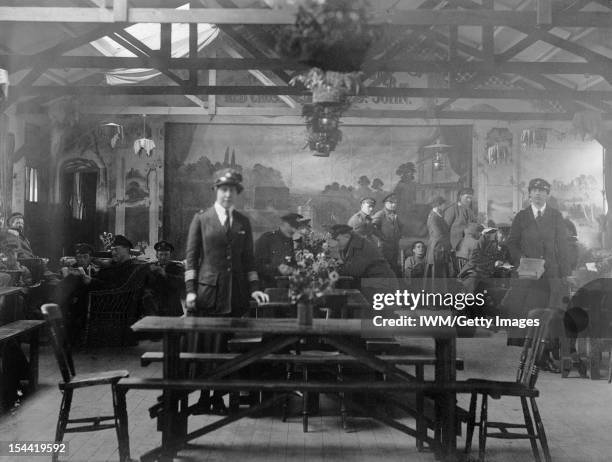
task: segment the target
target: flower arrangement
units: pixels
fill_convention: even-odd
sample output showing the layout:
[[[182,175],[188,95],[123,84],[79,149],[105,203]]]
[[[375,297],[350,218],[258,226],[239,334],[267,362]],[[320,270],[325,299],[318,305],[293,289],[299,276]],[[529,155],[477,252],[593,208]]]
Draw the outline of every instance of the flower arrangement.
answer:
[[[289,83],[291,85],[295,85],[299,82],[313,92],[313,103],[345,103],[347,95],[357,94],[360,89],[363,73],[356,71],[348,73],[343,73],[332,71],[325,71],[319,68],[315,67],[304,73],[293,77]]]
[[[105,252],[106,251],[110,250],[114,237],[113,233],[107,232],[103,232],[100,236],[99,234],[99,239],[102,241]]]
[[[332,288],[339,279],[338,269],[340,265],[339,261],[331,257],[325,234],[311,232],[303,236],[301,240],[299,249],[295,252],[295,264],[288,259],[286,264],[280,265],[279,270],[283,276],[287,276],[289,280],[290,295],[292,303],[303,302],[312,302],[324,296],[327,291]]]

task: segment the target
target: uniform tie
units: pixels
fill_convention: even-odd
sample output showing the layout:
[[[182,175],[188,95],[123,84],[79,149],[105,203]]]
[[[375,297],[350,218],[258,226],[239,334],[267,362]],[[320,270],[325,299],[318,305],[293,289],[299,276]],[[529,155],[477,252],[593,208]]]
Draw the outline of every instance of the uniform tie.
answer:
[[[226,216],[225,222],[225,226],[224,224],[226,235],[228,235],[229,237],[231,227],[230,218],[229,209],[226,209],[225,212],[225,218]]]
[[[538,210],[536,220],[537,223],[540,224],[542,220],[542,211],[540,210]]]

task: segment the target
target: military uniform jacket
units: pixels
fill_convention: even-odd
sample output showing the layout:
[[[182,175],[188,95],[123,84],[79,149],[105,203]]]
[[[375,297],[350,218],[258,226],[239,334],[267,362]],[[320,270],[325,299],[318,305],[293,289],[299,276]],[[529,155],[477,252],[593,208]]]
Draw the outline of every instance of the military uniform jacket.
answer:
[[[371,241],[376,243],[378,242],[374,235],[376,230],[375,230],[372,217],[360,211],[355,214],[348,220],[347,224],[352,227],[357,234]]]
[[[164,314],[172,316],[179,316],[183,314],[181,300],[185,295],[185,285],[184,268],[182,264],[178,262],[170,261],[164,265],[157,263],[151,265],[150,277],[148,282],[149,288],[153,291],[160,301],[160,307],[163,311],[160,315]],[[163,273],[155,270],[156,266],[163,268]]]
[[[234,210],[232,214],[232,225],[228,236],[213,207],[195,214],[190,225],[187,240],[185,277],[187,292],[196,292],[195,282],[199,283],[197,305],[198,311],[214,314],[226,314],[248,309],[251,291],[257,290],[258,277],[256,272],[251,225],[246,216]]]
[[[399,250],[399,243],[402,233],[402,225],[396,213],[389,213],[387,210],[383,209],[374,214],[372,221],[377,235],[381,242],[382,252],[385,257],[390,261],[396,261]]]
[[[444,211],[444,219],[450,228],[450,241],[452,249],[456,249],[458,245],[464,236],[464,231],[468,224],[477,222],[474,212],[471,208],[455,203]]]
[[[450,252],[451,248],[450,235],[450,228],[445,219],[432,210],[428,216],[427,223],[429,238],[427,249],[427,264],[434,264],[434,260],[441,258],[446,258],[443,254]]]
[[[280,275],[278,268],[280,264],[291,264],[295,263],[294,243],[292,238],[286,236],[279,230],[263,233],[255,244],[255,258],[257,271],[262,283],[263,287],[276,287],[276,282],[275,277]]]
[[[514,265],[518,265],[521,257],[534,258],[543,258],[545,262],[545,278],[552,278],[563,277],[569,275],[568,260],[568,239],[567,228],[562,216],[559,211],[547,205],[538,224],[530,206],[518,212],[513,221],[507,244]]]
[[[395,280],[396,276],[390,267],[387,261],[374,244],[361,236],[353,234],[346,249],[339,254],[343,263],[340,273],[343,275],[350,276],[357,279],[366,278],[390,278]]]

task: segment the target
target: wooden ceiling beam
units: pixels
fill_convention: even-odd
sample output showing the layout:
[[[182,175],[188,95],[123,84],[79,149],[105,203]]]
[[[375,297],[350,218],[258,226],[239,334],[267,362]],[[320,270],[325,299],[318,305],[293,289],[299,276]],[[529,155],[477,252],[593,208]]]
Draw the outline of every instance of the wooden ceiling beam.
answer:
[[[154,85],[144,86],[99,86],[93,85],[71,86],[54,86],[42,85],[23,88],[18,85],[11,88],[16,93],[22,95],[98,95],[131,94],[137,95],[148,94],[163,94],[174,95],[179,94],[214,95],[298,95],[305,96],[310,94],[307,90],[290,86],[199,86],[195,87]],[[361,96],[397,97],[431,97],[481,99],[517,99],[521,100],[542,99],[558,99],[591,101],[612,100],[612,91],[539,90],[528,90],[476,89],[462,88],[458,89],[438,88],[415,88],[397,87],[393,88],[377,87],[368,87],[363,89]]]
[[[168,8],[127,8],[127,14],[107,8],[85,7],[34,7],[2,6],[0,10],[0,22],[31,22],[90,23],[200,23],[223,24],[268,24],[285,25],[294,23],[296,10],[291,8],[274,9],[256,8],[195,8],[187,10]],[[468,26],[512,26],[534,28],[538,25],[537,11],[513,11],[489,10],[480,8],[469,11],[459,9],[431,10],[423,9],[387,11],[374,15],[371,24],[414,26],[449,25]],[[580,12],[569,14],[565,12],[552,12],[552,25],[562,27],[594,27],[609,28],[612,21],[612,13],[592,12]]]
[[[381,71],[394,72],[421,72],[426,73],[472,72],[511,73],[519,74],[523,72],[549,74],[603,75],[612,73],[612,64],[596,62],[536,62],[514,61],[501,62],[498,54],[493,59],[493,63],[478,61],[467,61],[463,59],[443,60],[379,60],[367,62],[363,68],[366,75]],[[205,70],[209,69],[224,70],[307,70],[308,66],[301,63],[274,58],[219,58],[189,57],[164,59],[156,55],[152,56],[142,54],[136,57],[74,56],[59,56],[46,66],[50,69],[83,68],[103,69],[124,68],[156,68],[161,66],[165,69]],[[6,68],[12,73],[32,66],[32,55],[0,55],[0,63],[7,62]]]

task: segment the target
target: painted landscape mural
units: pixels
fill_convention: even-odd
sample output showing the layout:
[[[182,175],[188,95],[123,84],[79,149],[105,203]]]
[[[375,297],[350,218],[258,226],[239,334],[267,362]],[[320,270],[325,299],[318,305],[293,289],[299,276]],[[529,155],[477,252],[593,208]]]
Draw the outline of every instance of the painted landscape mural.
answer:
[[[188,225],[194,213],[214,203],[213,185],[216,171],[231,166],[243,172],[245,190],[239,197],[237,207],[250,217],[256,237],[261,233],[274,227],[279,216],[292,210],[312,219],[314,229],[324,229],[332,223],[344,223],[358,210],[360,197],[371,196],[377,198],[377,209],[382,206],[381,201],[390,191],[398,194],[400,215],[408,226],[406,237],[422,237],[426,235],[426,219],[429,209],[428,203],[436,194],[452,199],[460,187],[471,184],[471,127],[345,127],[343,140],[329,158],[315,157],[304,147],[304,128],[300,126],[254,126],[186,124],[168,124],[166,128],[164,228],[168,238],[177,243],[177,248],[182,250]],[[442,168],[436,171],[431,164],[436,151],[425,147],[441,139],[451,146],[442,155]]]

